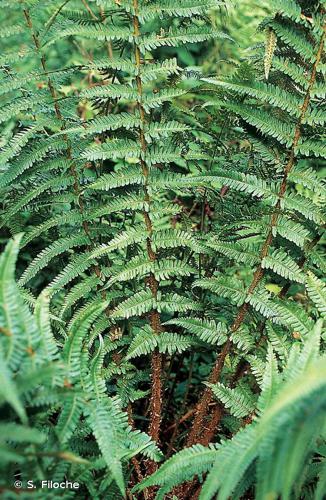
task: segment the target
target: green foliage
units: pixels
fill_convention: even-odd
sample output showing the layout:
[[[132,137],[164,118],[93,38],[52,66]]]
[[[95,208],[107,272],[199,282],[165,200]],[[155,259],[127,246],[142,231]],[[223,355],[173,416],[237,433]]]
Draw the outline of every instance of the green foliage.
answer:
[[[176,485],[196,475],[210,470],[199,497],[206,500],[213,498],[219,490],[218,498],[225,499],[238,495],[239,490],[244,492],[256,481],[255,498],[277,497],[290,498],[294,490],[299,499],[303,484],[303,469],[308,476],[308,470],[312,468],[314,477],[321,474],[325,456],[319,441],[323,434],[323,421],[325,406],[325,359],[319,352],[321,325],[320,321],[311,333],[310,338],[298,349],[293,346],[288,362],[280,373],[273,351],[269,349],[264,371],[262,391],[257,402],[257,413],[252,422],[236,434],[232,440],[226,440],[214,448],[204,448],[197,445],[179,452],[168,461],[155,473],[144,481],[137,490],[156,484],[161,487],[156,498],[161,498]],[[221,385],[213,388],[215,394],[242,417],[253,407],[245,402],[245,397],[232,390],[226,391]],[[320,453],[318,461],[314,462],[313,457],[314,453]],[[317,491],[322,488],[321,484],[323,480],[321,476]],[[251,467],[254,463],[256,478]],[[246,474],[250,474],[246,480]]]
[[[35,482],[44,479],[45,471],[63,479],[62,474],[81,475],[93,469],[96,461],[104,460],[101,470],[107,469],[123,494],[125,490],[123,463],[138,453],[142,453],[154,460],[160,459],[159,451],[146,435],[132,430],[128,424],[128,418],[121,408],[121,401],[117,398],[108,397],[105,390],[99,393],[98,388],[103,360],[98,351],[89,366],[81,351],[87,348],[83,340],[99,312],[99,305],[86,307],[72,322],[64,347],[53,335],[50,320],[48,297],[44,294],[39,297],[33,315],[25,303],[14,279],[15,265],[21,236],[10,241],[1,257],[0,267],[1,273],[0,279],[1,377],[0,395],[2,410],[1,428],[3,433],[0,446],[2,487],[6,490],[6,482],[13,481],[16,468],[18,463],[23,484],[32,477]],[[84,434],[97,442],[98,449],[93,455],[91,441],[88,450],[80,451],[77,440]],[[85,484],[89,492],[97,489],[105,479],[105,474],[92,479],[92,484]],[[110,496],[110,485],[106,485],[104,491]],[[39,490],[36,498],[41,498],[43,490]],[[59,472],[62,463],[66,464],[65,469]],[[92,376],[95,365],[96,377]],[[100,311],[104,308],[105,304],[101,304]]]
[[[322,499],[325,489],[324,380],[325,258],[325,139],[325,7],[320,0],[288,0],[227,2],[214,0],[0,0],[2,52],[0,58],[0,241],[3,248],[0,263],[0,430],[0,493],[5,499],[32,493],[13,486],[16,478],[37,483],[32,497],[159,499],[187,500],[193,498]],[[43,479],[78,481],[81,488],[54,491],[38,487]]]

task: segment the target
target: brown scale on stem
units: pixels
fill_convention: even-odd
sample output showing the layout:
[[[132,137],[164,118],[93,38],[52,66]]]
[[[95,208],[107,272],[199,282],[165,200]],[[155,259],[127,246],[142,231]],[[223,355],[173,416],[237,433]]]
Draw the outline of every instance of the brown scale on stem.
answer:
[[[141,123],[139,130],[139,139],[143,156],[141,159],[141,164],[142,172],[145,178],[144,195],[144,201],[150,206],[151,202],[147,186],[149,171],[148,167],[144,158],[147,148],[146,138],[144,132],[144,127],[146,123],[146,116],[142,101],[143,90],[141,77],[139,75],[142,64],[140,50],[137,43],[137,39],[140,34],[140,30],[138,14],[138,0],[133,0],[134,15],[133,17],[134,39],[134,52],[137,71],[136,81],[138,96],[138,107]],[[150,415],[149,434],[154,441],[159,441],[160,433],[160,427],[162,415],[162,355],[156,350],[152,355],[151,363],[152,383],[152,389],[150,401]],[[148,258],[153,262],[158,258],[152,246],[152,240],[153,228],[151,219],[148,211],[143,211],[143,217],[148,234],[147,241],[147,250]],[[162,329],[160,315],[155,308],[149,313],[150,324],[154,334],[158,335]],[[147,282],[153,296],[156,300],[159,284],[153,273],[150,273]],[[151,461],[147,461],[147,473],[150,474],[156,469],[156,464]]]

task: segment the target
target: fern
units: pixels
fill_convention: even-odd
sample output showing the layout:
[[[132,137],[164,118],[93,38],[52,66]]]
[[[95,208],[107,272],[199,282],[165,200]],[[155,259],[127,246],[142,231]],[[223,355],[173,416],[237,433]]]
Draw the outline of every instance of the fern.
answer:
[[[325,298],[326,300],[325,294],[326,290],[325,289],[325,284],[310,272],[307,277],[307,290],[309,295],[313,301],[316,305],[320,314],[325,317],[326,310],[325,305],[326,307]]]
[[[0,444],[1,452],[1,466],[11,474],[18,462],[22,468],[23,480],[28,481],[28,471],[36,471],[40,464],[39,455],[44,464],[54,460],[67,464],[66,471],[81,467],[80,472],[86,468],[91,471],[91,461],[79,455],[78,448],[73,445],[79,433],[94,437],[97,443],[97,460],[103,459],[123,495],[125,490],[122,461],[127,461],[135,455],[144,452],[154,460],[159,460],[162,456],[146,434],[132,431],[128,425],[127,415],[121,411],[119,399],[109,398],[105,392],[96,398],[95,385],[89,384],[83,386],[78,381],[74,389],[64,377],[65,371],[69,378],[74,377],[82,383],[82,374],[86,375],[83,356],[79,357],[82,347],[82,343],[91,323],[99,312],[99,305],[92,304],[81,311],[72,322],[63,349],[53,335],[48,306],[49,299],[44,292],[38,299],[34,316],[26,305],[14,280],[15,264],[19,248],[20,236],[8,243],[6,250],[1,256],[0,303],[0,322],[1,332],[7,335],[1,337],[1,405],[9,404],[12,410],[4,412],[0,426],[5,434]],[[20,343],[21,354],[14,364],[8,354],[6,338],[14,339],[16,357]],[[96,368],[96,384],[104,357],[98,357],[100,363],[93,363]],[[114,448],[107,440],[107,432],[112,433]],[[58,420],[55,424],[51,417],[54,411],[58,413]],[[78,368],[71,363],[71,359],[78,362]],[[48,409],[47,416],[44,415],[44,406]],[[34,338],[34,345],[30,344],[30,337]],[[91,364],[89,370],[91,374],[94,369]],[[102,303],[100,311],[106,306]],[[87,420],[82,420],[83,415]]]
[[[303,457],[309,457],[309,451],[313,449],[322,429],[322,401],[316,401],[316,394],[321,395],[324,387],[323,376],[320,371],[324,361],[321,356],[314,366],[308,356],[301,368],[301,373],[295,381],[290,378],[288,372],[289,366],[284,372],[284,379],[281,384],[281,375],[274,367],[273,355],[270,350],[266,366],[265,379],[259,405],[263,405],[258,418],[246,428],[239,431],[231,441],[227,440],[217,446],[216,450],[209,448],[203,448],[198,445],[180,452],[173,457],[155,473],[144,481],[139,489],[153,485],[160,485],[159,498],[185,479],[189,479],[199,472],[210,471],[201,491],[201,499],[212,499],[219,490],[219,498],[228,499],[243,476],[249,469],[250,464],[256,460],[262,482],[258,484],[256,493],[258,499],[272,488],[279,494],[290,494],[296,477],[301,473],[299,467],[291,471],[290,461],[280,461],[280,453],[286,453],[288,460],[293,454],[293,449],[288,446],[289,442],[282,432],[287,430],[293,439],[300,434],[306,445],[300,448],[300,467],[304,467]],[[316,426],[314,429],[303,426],[302,407],[307,408],[315,401],[314,416]],[[313,357],[314,342],[320,333],[321,323],[315,329],[312,337],[301,350],[302,355],[310,353]],[[273,473],[275,469],[275,463],[269,454],[272,448],[274,460],[278,459],[285,469],[276,477]],[[292,363],[299,361],[300,351],[293,351]],[[205,452],[207,457],[215,455],[215,460],[205,460]],[[302,425],[304,429],[304,438],[302,434]],[[216,388],[220,397],[220,389]]]
[[[211,388],[215,397],[221,401],[225,407],[229,409],[230,413],[236,417],[243,417],[253,412],[255,408],[254,399],[253,397],[249,397],[247,393],[241,390],[241,386],[236,389],[231,389],[220,384],[216,384],[214,385],[210,385],[210,389]]]
[[[213,320],[204,320],[197,318],[178,318],[176,319],[170,320],[165,324],[174,324],[183,328],[188,331],[192,334],[197,336],[201,341],[207,342],[211,344],[222,343],[225,339],[226,329],[224,323],[217,323]]]
[[[70,477],[80,483],[79,491],[60,491],[66,498],[201,498],[322,498],[325,487],[323,419],[325,383],[322,326],[326,311],[324,279],[324,143],[325,9],[319,0],[277,0],[254,7],[251,0],[232,6],[235,15],[223,16],[229,3],[215,0],[62,0],[0,0],[3,50],[0,57],[1,107],[0,118],[0,240],[6,247],[0,259],[0,430],[0,489],[5,498],[18,494],[13,481],[21,480],[23,493],[35,477],[34,498],[45,497],[40,481],[48,475],[60,483]]]
[[[262,262],[262,267],[271,269],[279,275],[292,281],[296,281],[300,283],[304,283],[304,276],[296,262],[291,259],[284,251],[280,250],[275,250],[274,252],[264,258]]]

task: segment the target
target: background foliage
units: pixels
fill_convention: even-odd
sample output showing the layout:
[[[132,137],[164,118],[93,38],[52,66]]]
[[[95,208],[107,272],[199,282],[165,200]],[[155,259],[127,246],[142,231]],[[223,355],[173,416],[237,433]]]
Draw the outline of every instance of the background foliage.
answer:
[[[325,167],[325,4],[317,0],[288,0],[227,2],[212,0],[50,0],[1,0],[0,171],[1,212],[0,311],[0,490],[3,498],[63,498],[194,499],[323,499],[326,489],[325,448],[325,389],[324,320],[326,311],[324,243]],[[41,480],[80,482],[79,490],[40,488]],[[37,489],[29,490],[27,480],[33,480]]]

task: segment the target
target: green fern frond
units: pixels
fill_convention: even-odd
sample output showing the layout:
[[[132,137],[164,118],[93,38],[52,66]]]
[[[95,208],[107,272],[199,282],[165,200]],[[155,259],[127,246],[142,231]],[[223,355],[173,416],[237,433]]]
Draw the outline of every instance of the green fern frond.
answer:
[[[283,90],[276,85],[268,84],[261,82],[256,82],[249,85],[243,84],[204,78],[203,81],[225,89],[228,91],[233,92],[241,96],[248,96],[278,107],[285,111],[289,112],[293,117],[299,117],[300,113],[300,108],[301,102],[293,95]]]
[[[326,194],[326,189],[324,185],[320,181],[316,172],[311,168],[306,168],[302,166],[300,168],[299,166],[290,172],[289,176],[290,180],[295,183],[302,185],[309,189],[313,192],[325,196]]]
[[[301,141],[297,147],[296,150],[305,156],[314,156],[318,157],[325,158],[326,152],[326,147],[324,142],[322,141],[312,140],[308,140],[306,139],[305,141]]]
[[[59,40],[64,38],[73,36],[87,38],[100,41],[111,40],[120,40],[127,41],[131,39],[132,33],[128,27],[118,26],[110,26],[100,23],[73,22],[68,20],[61,20],[60,23],[54,24],[48,32],[46,36],[46,40],[43,44],[43,48],[47,47],[55,43]]]
[[[326,287],[325,283],[316,277],[313,273],[308,271],[306,282],[307,291],[309,296],[316,306],[318,310],[322,317],[326,317]]]
[[[139,46],[141,51],[143,52],[166,46],[178,47],[185,44],[192,43],[197,43],[216,38],[231,39],[227,34],[219,31],[214,31],[209,28],[199,26],[194,28],[181,28],[175,29],[171,28],[166,32],[161,35],[154,34],[142,36]]]
[[[128,166],[118,171],[107,174],[102,175],[96,182],[90,185],[90,188],[92,189],[110,190],[116,188],[134,184],[144,184],[144,177],[141,172],[138,171],[133,168]]]
[[[153,4],[143,5],[140,14],[140,20],[147,21],[158,17],[162,19],[166,18],[167,16],[176,17],[184,17],[184,18],[202,15],[206,14],[211,9],[217,8],[223,5],[223,2],[219,2],[215,0],[206,0],[202,1],[194,0],[187,0],[181,5],[176,6],[173,0],[165,0],[158,2],[153,2]]]
[[[168,353],[171,355],[176,353],[180,353],[188,349],[191,345],[190,339],[182,335],[168,332],[161,332],[160,335],[155,335],[149,327],[145,327],[134,338],[129,347],[126,359],[132,359],[139,356],[152,353],[156,349],[163,353]]]
[[[91,146],[87,150],[83,152],[82,157],[90,161],[101,160],[114,160],[119,158],[129,160],[138,160],[141,156],[142,152],[140,146],[136,142],[129,139],[113,139],[100,145]]]
[[[47,289],[51,297],[52,296],[77,277],[81,275],[88,269],[92,266],[95,265],[95,261],[93,260],[90,252],[85,252],[75,256],[71,260],[64,268],[51,282],[48,286]]]
[[[169,320],[163,324],[168,325],[175,325],[183,328],[187,331],[196,336],[202,341],[214,345],[220,345],[224,343],[226,338],[227,329],[225,323],[217,323],[216,321],[207,319],[203,319],[192,317],[187,318],[183,317],[180,317]]]
[[[37,146],[32,147],[29,151],[23,153],[20,158],[13,162],[10,166],[8,165],[0,179],[0,187],[5,187],[13,181],[20,175],[37,162],[41,161],[46,155],[50,151],[59,151],[65,148],[65,143],[59,138],[55,140],[51,138],[38,141]]]
[[[209,247],[234,260],[237,262],[243,262],[249,265],[255,265],[258,261],[258,255],[257,248],[238,243],[233,243],[222,241],[217,241],[212,240],[207,243]]]
[[[265,257],[262,261],[262,268],[272,269],[274,272],[287,279],[295,281],[299,283],[304,283],[305,280],[304,275],[298,265],[284,250],[279,249],[277,250],[273,250],[271,254]]]
[[[85,136],[99,134],[111,130],[111,131],[116,130],[120,128],[127,130],[134,128],[139,127],[140,121],[138,117],[133,115],[129,113],[120,113],[119,115],[109,116],[101,116],[94,119],[86,122],[83,126],[74,127],[66,129],[59,134],[69,134]]]
[[[102,98],[120,99],[133,100],[137,101],[137,93],[135,89],[129,85],[121,85],[113,83],[109,85],[98,85],[93,87],[89,89],[84,90],[80,93],[80,97],[89,99]]]
[[[282,237],[295,244],[300,248],[304,248],[306,242],[310,235],[309,230],[301,224],[292,220],[284,214],[279,220],[277,225],[276,232]]]
[[[195,287],[199,287],[212,292],[222,297],[229,299],[237,305],[241,305],[246,299],[246,294],[242,282],[234,278],[215,277],[213,278],[197,280],[194,285]]]
[[[66,296],[64,302],[63,306],[60,313],[60,316],[63,317],[67,311],[72,307],[82,298],[87,297],[87,294],[93,290],[101,283],[100,279],[96,276],[88,276],[80,282],[73,286]]]
[[[163,500],[164,497],[164,493],[168,493],[174,486],[188,479],[190,480],[194,475],[200,474],[209,471],[215,460],[216,451],[217,445],[210,445],[208,448],[201,445],[195,445],[190,448],[186,448],[179,453],[173,456],[163,464],[155,474],[146,478],[141,484],[135,487],[135,491],[142,490],[152,485],[164,485],[164,489],[156,495],[158,499]]]
[[[159,77],[166,77],[172,75],[177,75],[183,70],[178,65],[177,58],[169,58],[171,59],[166,59],[160,63],[154,63],[143,66],[140,75],[142,82],[145,83],[149,82]]]
[[[232,389],[227,387],[221,383],[215,384],[205,383],[212,391],[215,397],[225,405],[229,410],[232,415],[239,418],[244,417],[254,412],[255,408],[255,399],[253,394],[249,396],[248,392],[243,390],[239,387]]]
[[[110,315],[112,319],[124,318],[128,319],[129,317],[136,316],[140,316],[150,311],[154,306],[154,300],[150,291],[142,290],[142,291],[135,293],[132,297],[128,298],[119,304]]]
[[[87,421],[93,432],[104,459],[116,482],[123,497],[125,493],[125,488],[121,458],[124,451],[124,447],[122,441],[122,437],[127,427],[126,419],[122,417],[122,412],[117,406],[116,401],[108,398],[95,401],[90,403],[87,410]]]
[[[113,251],[117,249],[122,250],[122,249],[134,244],[144,242],[146,239],[146,234],[143,230],[142,226],[139,225],[138,227],[131,228],[119,234],[114,238],[111,241],[109,245],[103,245],[96,249],[92,253],[92,258],[96,258],[101,256],[106,255]]]
[[[41,270],[48,265],[51,260],[61,254],[70,250],[75,247],[86,245],[89,241],[84,234],[77,234],[77,235],[65,238],[60,239],[45,249],[35,258],[24,272],[19,281],[19,285],[25,285],[29,281]]]
[[[304,216],[305,218],[314,222],[317,224],[322,224],[324,221],[324,217],[314,202],[300,195],[291,193],[284,199],[284,204],[285,208],[289,210],[298,212]]]
[[[178,312],[182,313],[191,310],[197,311],[202,309],[201,304],[187,297],[180,295],[176,293],[168,293],[170,294],[158,295],[156,304],[159,312],[173,313]]]
[[[308,62],[314,62],[315,58],[315,53],[314,48],[310,42],[299,28],[300,27],[295,27],[289,23],[272,21],[268,24],[275,32],[278,38],[281,40],[305,60]]]
[[[279,301],[276,306],[280,320],[289,328],[293,330],[294,332],[298,332],[303,335],[308,335],[312,327],[312,322],[305,312],[302,307],[291,301]]]

